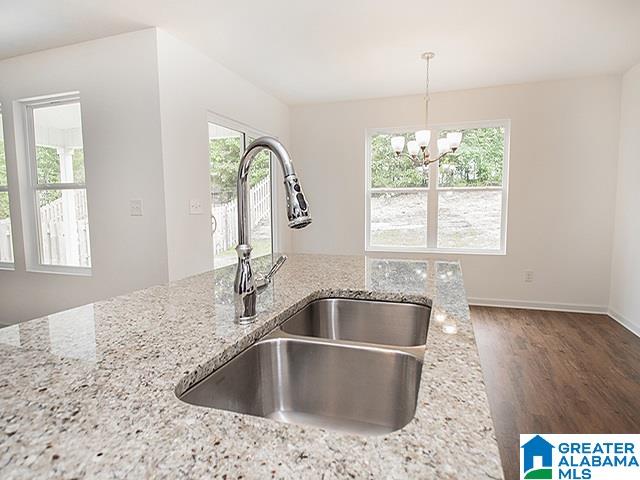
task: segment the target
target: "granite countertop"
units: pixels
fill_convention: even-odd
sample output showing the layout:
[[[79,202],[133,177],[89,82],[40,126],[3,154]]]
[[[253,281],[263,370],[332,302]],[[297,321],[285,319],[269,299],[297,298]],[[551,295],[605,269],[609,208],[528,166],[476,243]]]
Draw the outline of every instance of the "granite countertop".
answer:
[[[233,323],[232,289],[234,266],[0,329],[0,477],[5,478],[367,478],[502,479],[502,472],[459,264],[455,262],[393,260],[348,256],[292,255],[276,277],[273,285],[258,297],[259,319],[248,327]],[[285,320],[287,316],[323,290],[339,291],[343,295],[362,295],[398,299],[415,294],[431,301],[433,309],[415,418],[401,430],[382,436],[362,436],[282,423],[267,419],[189,405],[178,400],[174,394],[211,372]]]

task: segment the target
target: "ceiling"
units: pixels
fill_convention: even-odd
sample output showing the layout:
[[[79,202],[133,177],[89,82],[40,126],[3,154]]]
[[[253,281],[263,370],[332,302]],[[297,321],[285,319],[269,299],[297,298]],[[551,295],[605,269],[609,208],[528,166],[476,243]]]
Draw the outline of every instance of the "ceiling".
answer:
[[[640,0],[345,0],[245,0],[241,1],[193,0],[0,0],[0,59],[152,26],[157,26],[186,41],[258,86],[290,104],[294,104],[414,94],[422,91],[424,83],[424,62],[418,57],[422,51],[432,50],[438,53],[432,64],[432,85],[434,90],[450,90],[622,72],[640,61]]]

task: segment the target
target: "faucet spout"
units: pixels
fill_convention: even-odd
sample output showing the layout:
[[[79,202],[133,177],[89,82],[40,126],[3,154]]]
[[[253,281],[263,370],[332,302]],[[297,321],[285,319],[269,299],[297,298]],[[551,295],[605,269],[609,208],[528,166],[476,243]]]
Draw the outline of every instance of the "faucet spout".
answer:
[[[273,137],[261,137],[252,142],[242,155],[238,171],[237,186],[238,216],[238,245],[236,249],[238,256],[238,262],[234,286],[235,317],[238,323],[250,323],[255,320],[257,313],[256,307],[258,290],[251,266],[250,223],[249,204],[250,200],[249,179],[250,168],[255,157],[261,150],[268,150],[278,159],[284,178],[289,226],[296,229],[303,228],[311,223],[311,218],[309,214],[309,207],[296,174],[291,158],[283,145]],[[266,277],[267,283],[261,285],[260,292],[266,287],[277,269],[270,275]],[[278,268],[285,260],[277,262]]]

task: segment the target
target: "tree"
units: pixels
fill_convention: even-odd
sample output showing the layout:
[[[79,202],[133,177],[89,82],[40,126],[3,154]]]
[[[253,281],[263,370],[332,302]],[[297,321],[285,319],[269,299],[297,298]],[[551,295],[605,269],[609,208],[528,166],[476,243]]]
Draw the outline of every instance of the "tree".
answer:
[[[242,138],[238,137],[213,138],[209,142],[210,170],[212,190],[216,203],[226,203],[236,198],[236,185],[238,169],[241,156],[241,144]],[[251,188],[270,174],[270,154],[266,151],[261,151],[255,158],[252,165],[249,179]]]
[[[504,139],[504,129],[491,127],[464,130],[462,142],[455,154],[448,155],[439,163],[439,184],[443,187],[500,186],[502,182]],[[379,134],[372,137],[371,152],[371,179],[373,188],[427,187],[428,180],[421,170],[407,156],[397,156],[391,146],[391,134]],[[413,133],[404,133],[405,143],[413,139]],[[442,130],[440,136],[445,137],[447,132]]]
[[[376,135],[372,138],[371,153],[371,179],[373,188],[427,187],[427,179],[421,170],[416,168],[411,159],[404,156],[397,156],[391,146],[391,139],[392,135],[384,134]],[[401,136],[405,136],[405,142],[411,140],[413,134],[406,133]]]
[[[38,183],[60,183],[60,161],[57,149],[53,147],[40,146],[36,146],[36,159]],[[48,204],[61,197],[61,190],[42,190],[38,192],[40,206]]]
[[[501,186],[504,160],[504,128],[476,128],[464,131],[462,143],[454,155],[447,155],[440,165],[440,186],[451,187],[484,186]],[[441,136],[445,137],[447,132],[442,132]]]

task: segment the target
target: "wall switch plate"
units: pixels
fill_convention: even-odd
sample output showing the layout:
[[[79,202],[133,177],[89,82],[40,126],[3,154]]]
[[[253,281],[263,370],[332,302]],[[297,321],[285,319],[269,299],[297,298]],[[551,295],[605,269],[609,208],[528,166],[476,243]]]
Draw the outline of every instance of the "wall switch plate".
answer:
[[[524,273],[524,279],[525,283],[532,283],[534,280],[534,274],[533,270],[525,270]]]
[[[133,216],[142,216],[143,214],[143,200],[141,199],[131,199],[130,202],[130,215]]]
[[[189,209],[189,213],[192,215],[199,215],[203,214],[203,210],[202,203],[197,199],[191,199],[190,202]]]

